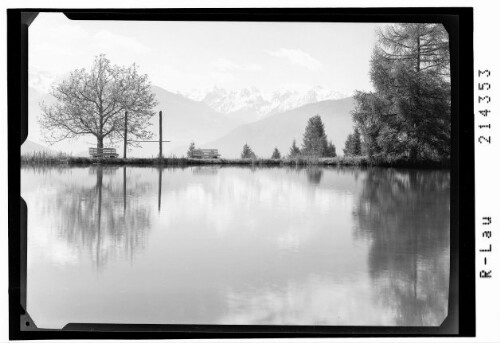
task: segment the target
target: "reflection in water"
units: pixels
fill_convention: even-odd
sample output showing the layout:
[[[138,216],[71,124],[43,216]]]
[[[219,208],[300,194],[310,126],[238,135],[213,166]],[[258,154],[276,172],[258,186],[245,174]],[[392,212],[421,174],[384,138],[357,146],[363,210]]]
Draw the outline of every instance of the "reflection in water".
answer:
[[[163,166],[159,166],[158,169],[158,212],[162,211],[161,210],[161,196],[162,182]]]
[[[144,248],[145,236],[149,229],[149,209],[139,202],[129,199],[137,196],[146,191],[147,187],[135,184],[132,192],[127,192],[127,170],[123,168],[122,190],[117,184],[110,182],[103,182],[104,175],[115,177],[117,167],[113,169],[97,166],[89,169],[89,175],[95,175],[95,186],[79,186],[72,183],[58,190],[55,196],[55,206],[47,205],[46,208],[49,212],[45,215],[51,216],[57,212],[59,220],[55,224],[59,231],[59,235],[67,239],[70,244],[75,247],[85,247],[90,251],[95,264],[98,268],[104,265],[110,256],[124,255],[132,259],[137,248]]]
[[[439,325],[446,313],[449,254],[449,173],[346,168],[241,168],[230,167],[158,168],[130,167],[118,169],[94,167],[88,168],[51,169],[42,173],[26,169],[22,171],[22,195],[28,203],[28,310],[39,327],[56,328],[70,322],[171,323],[197,324],[362,325]]]
[[[123,197],[123,213],[125,216],[127,204],[127,179],[126,181],[127,175],[127,169],[126,167],[127,166],[123,167],[123,191],[122,189]]]
[[[381,301],[397,311],[396,324],[401,325],[430,325],[441,322],[446,317],[448,305],[449,253],[450,183],[449,172],[437,171],[400,171],[375,169],[368,172],[363,185],[363,190],[354,213],[358,223],[356,233],[359,237],[368,238],[371,244],[368,262],[374,285],[380,291]]]
[[[193,167],[192,170],[193,175],[213,175],[217,174],[219,169],[220,169],[220,166],[195,166],[197,167]]]
[[[306,170],[308,181],[312,183],[313,184],[318,184],[321,182],[322,174],[323,176],[323,171],[321,168],[315,167],[310,167],[312,168],[307,168]]]

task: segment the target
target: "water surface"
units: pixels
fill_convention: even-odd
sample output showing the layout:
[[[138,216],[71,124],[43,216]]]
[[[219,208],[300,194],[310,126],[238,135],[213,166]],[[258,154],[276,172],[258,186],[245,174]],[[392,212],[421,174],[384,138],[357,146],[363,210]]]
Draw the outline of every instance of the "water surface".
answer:
[[[449,207],[450,177],[447,171],[338,168],[277,168],[195,167],[183,168],[93,167],[22,168],[22,195],[28,205],[28,243],[27,310],[39,328],[60,328],[69,323],[250,324],[279,325],[440,325],[447,315],[449,268]]]

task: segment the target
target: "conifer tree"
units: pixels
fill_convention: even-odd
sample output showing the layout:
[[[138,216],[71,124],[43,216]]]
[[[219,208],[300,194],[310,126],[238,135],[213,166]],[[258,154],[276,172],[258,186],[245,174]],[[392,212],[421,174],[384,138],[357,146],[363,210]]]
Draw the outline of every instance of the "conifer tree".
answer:
[[[256,156],[255,154],[249,146],[249,145],[245,143],[245,144],[242,151],[241,156],[242,159],[252,158],[256,158]]]
[[[294,158],[299,156],[301,152],[300,150],[296,144],[296,140],[293,140],[293,141],[292,145],[290,149],[289,156],[290,158]]]
[[[191,158],[192,156],[193,158],[193,152],[196,148],[195,147],[195,143],[193,142],[191,142],[187,152],[187,157]]]
[[[308,156],[322,157],[326,156],[328,150],[328,146],[327,137],[325,133],[324,125],[319,115],[311,117],[308,121],[303,138],[302,150],[302,154]]]
[[[450,158],[451,114],[451,91],[449,73],[449,50],[448,35],[442,24],[411,23],[409,24],[395,24],[380,32],[377,44],[372,57],[370,75],[375,91],[370,93],[359,92],[355,95],[356,107],[353,118],[363,137],[364,145],[369,157],[404,158],[411,160],[444,160]]]
[[[281,155],[277,147],[276,146],[272,154],[271,159],[281,159]]]
[[[345,144],[345,148],[343,149],[345,157],[346,156],[359,156],[362,154],[361,143],[360,133],[357,127],[356,126],[353,133],[349,134],[346,140]]]

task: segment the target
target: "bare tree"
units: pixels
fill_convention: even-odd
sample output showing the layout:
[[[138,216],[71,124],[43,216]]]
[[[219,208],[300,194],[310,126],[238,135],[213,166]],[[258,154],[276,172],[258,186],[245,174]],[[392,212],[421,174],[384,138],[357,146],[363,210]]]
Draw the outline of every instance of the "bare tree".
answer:
[[[92,135],[97,138],[97,148],[102,148],[104,139],[108,139],[112,143],[124,137],[125,111],[127,111],[127,125],[128,137],[134,139],[149,139],[153,135],[148,130],[150,118],[154,115],[153,108],[158,104],[151,90],[151,85],[146,74],[142,75],[138,73],[136,63],[129,67],[113,66],[103,53],[95,58],[94,63],[90,71],[79,69],[72,72],[69,77],[57,85],[52,86],[51,93],[57,101],[53,106],[41,103],[42,113],[40,123],[47,142],[53,143],[83,135]]]

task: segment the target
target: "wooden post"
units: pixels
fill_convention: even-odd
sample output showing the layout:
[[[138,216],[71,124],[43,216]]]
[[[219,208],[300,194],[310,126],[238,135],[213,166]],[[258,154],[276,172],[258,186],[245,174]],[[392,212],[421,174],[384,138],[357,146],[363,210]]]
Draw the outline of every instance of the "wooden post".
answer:
[[[162,111],[159,111],[159,158],[161,159],[163,158],[162,151]]]
[[[126,160],[127,156],[127,135],[128,117],[128,113],[129,112],[125,111],[124,132],[124,151],[123,156]]]

